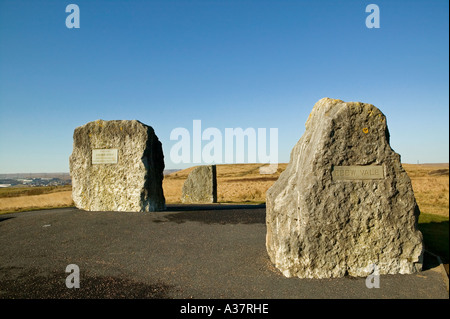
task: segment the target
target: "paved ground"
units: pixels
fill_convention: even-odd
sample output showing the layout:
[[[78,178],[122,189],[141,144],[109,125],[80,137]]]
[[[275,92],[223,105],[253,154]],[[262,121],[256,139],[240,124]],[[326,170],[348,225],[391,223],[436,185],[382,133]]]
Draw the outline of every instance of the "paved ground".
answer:
[[[427,298],[440,299],[449,297],[444,281],[431,256],[425,256],[428,267],[421,274],[407,275],[385,275],[380,277],[380,288],[367,289],[364,278],[313,279],[284,278],[270,263],[265,248],[265,206],[237,205],[207,205],[197,206],[169,205],[168,211],[155,213],[87,212],[72,208],[17,213],[0,216],[0,298],[224,298],[275,298],[279,299],[328,298]],[[69,289],[65,286],[66,268],[71,263],[80,267],[80,289]]]

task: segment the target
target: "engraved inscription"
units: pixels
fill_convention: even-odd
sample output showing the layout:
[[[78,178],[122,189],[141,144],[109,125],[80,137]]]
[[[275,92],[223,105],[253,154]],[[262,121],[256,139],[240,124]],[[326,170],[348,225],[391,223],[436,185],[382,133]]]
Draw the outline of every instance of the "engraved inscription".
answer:
[[[117,164],[118,160],[118,149],[93,149],[92,152],[92,164]]]
[[[372,166],[335,166],[332,173],[332,180],[367,180],[384,179],[384,171],[383,166],[376,166],[370,165]]]

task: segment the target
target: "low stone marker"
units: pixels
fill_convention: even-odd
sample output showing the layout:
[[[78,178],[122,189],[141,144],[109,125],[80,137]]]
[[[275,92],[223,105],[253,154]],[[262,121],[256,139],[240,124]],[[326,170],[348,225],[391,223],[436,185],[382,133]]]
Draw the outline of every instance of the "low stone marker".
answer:
[[[73,137],[73,152],[70,157],[70,172],[72,179],[72,197],[77,208],[90,211],[157,211],[165,209],[165,200],[162,187],[164,160],[162,146],[152,127],[135,120],[120,120],[108,121],[99,120],[85,124],[75,129]]]
[[[183,184],[181,200],[184,203],[217,203],[217,190],[216,169],[216,165],[210,165],[208,166],[199,166],[194,169],[188,176],[187,180]]]
[[[346,276],[369,276],[375,268],[379,274],[407,274],[420,271],[422,267],[423,253],[422,235],[417,228],[419,209],[414,196],[410,179],[401,164],[399,155],[392,150],[389,144],[389,134],[384,114],[373,105],[355,102],[346,102],[325,98],[316,103],[306,123],[306,130],[291,152],[290,161],[286,169],[266,194],[266,222],[267,226],[266,247],[271,260],[286,277],[296,276],[302,278],[329,278]]]

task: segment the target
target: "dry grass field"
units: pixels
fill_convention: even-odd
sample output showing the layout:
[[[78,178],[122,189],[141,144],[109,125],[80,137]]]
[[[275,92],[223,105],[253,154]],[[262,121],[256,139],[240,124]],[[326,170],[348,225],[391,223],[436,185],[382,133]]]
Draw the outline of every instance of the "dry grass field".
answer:
[[[277,173],[270,175],[263,175],[259,174],[259,168],[262,164],[233,164],[217,165],[218,202],[224,202],[253,203],[260,203],[265,202],[265,194],[268,189],[278,178],[281,172],[286,168],[287,164],[279,164]],[[422,212],[449,217],[449,164],[403,164],[404,169],[406,170],[411,179],[416,199]],[[169,175],[165,176],[163,187],[167,203],[180,203],[181,191],[183,184],[187,177],[194,167],[176,172]]]
[[[402,164],[411,179],[415,195],[421,211],[419,222],[419,228],[422,232],[427,250],[441,256],[447,268],[449,257],[449,164]],[[265,202],[265,194],[268,189],[278,178],[281,172],[286,168],[287,164],[279,164],[277,173],[270,175],[259,175],[260,164],[232,164],[230,165],[217,165],[218,203],[244,203],[253,204]],[[0,188],[0,214],[4,213],[48,208],[73,206],[70,185],[61,187],[38,187]],[[167,204],[180,203],[182,186],[188,175],[195,167],[191,167],[165,176],[163,183],[164,193]]]
[[[46,187],[22,187],[0,188],[0,213],[15,212],[45,208],[66,207],[73,206],[71,187],[70,185],[66,186]]]
[[[260,164],[226,164],[217,166],[218,201],[222,203],[265,203],[265,194],[267,190],[277,179],[282,171],[286,168],[287,164],[279,164],[277,173],[269,175],[259,175]],[[417,201],[422,212],[447,217],[449,216],[449,164],[402,164],[411,179]],[[71,195],[70,186],[43,188],[8,188],[0,189],[0,212],[7,212],[50,207],[60,207],[73,205]],[[193,167],[165,176],[163,184],[164,192],[167,203],[180,203],[181,191],[184,182]]]
[[[218,202],[225,203],[231,202],[234,203],[261,203],[265,202],[265,193],[270,186],[276,181],[282,171],[286,168],[287,164],[279,164],[278,169],[276,174],[268,175],[263,175],[259,174],[259,169],[263,164],[225,164],[216,166],[217,174],[217,192]],[[187,169],[170,174],[165,176],[163,183],[164,193],[167,203],[180,203],[181,192],[183,184],[189,174],[195,167],[192,167]]]
[[[421,212],[443,216],[449,217],[449,164],[402,164],[411,179],[415,196],[420,208]]]

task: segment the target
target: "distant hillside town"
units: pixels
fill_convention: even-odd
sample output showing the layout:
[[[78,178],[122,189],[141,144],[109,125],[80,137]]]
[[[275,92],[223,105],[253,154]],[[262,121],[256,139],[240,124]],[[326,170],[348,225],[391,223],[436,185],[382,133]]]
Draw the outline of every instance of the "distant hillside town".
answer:
[[[66,173],[18,173],[14,174],[0,174],[0,187],[8,187],[31,186],[53,186],[70,185],[71,181],[70,174]]]
[[[0,174],[0,188],[4,187],[39,186],[54,186],[71,185],[71,178],[69,173],[14,173],[12,174]],[[168,169],[163,171],[165,175],[178,171],[178,169]]]

